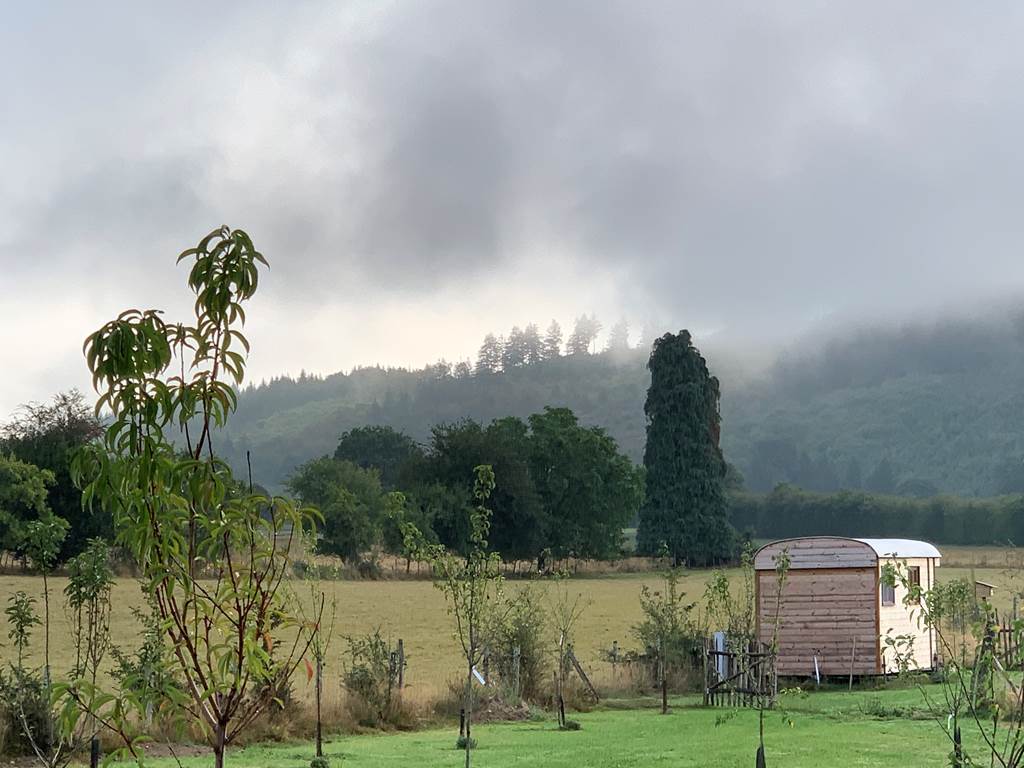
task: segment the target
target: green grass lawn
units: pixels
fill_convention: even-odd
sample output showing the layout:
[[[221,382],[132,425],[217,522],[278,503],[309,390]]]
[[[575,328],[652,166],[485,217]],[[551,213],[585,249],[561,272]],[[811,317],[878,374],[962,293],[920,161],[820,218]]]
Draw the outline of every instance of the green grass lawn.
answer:
[[[657,709],[609,709],[571,715],[583,725],[579,732],[558,732],[552,719],[480,726],[473,730],[479,744],[473,763],[478,766],[543,766],[547,768],[623,768],[657,766],[680,768],[753,766],[757,742],[758,720],[756,711],[701,708],[693,698],[675,700],[673,710],[663,717]],[[775,711],[766,715],[767,764],[789,768],[945,766],[949,747],[940,728],[923,709],[921,693],[915,689],[891,691],[833,692],[786,697],[787,716]],[[455,750],[453,728],[406,733],[333,738],[324,750],[334,766],[350,768],[383,768],[392,766],[455,767],[462,765],[463,754]],[[308,765],[312,752],[311,744],[250,747],[228,752],[228,766],[297,768]],[[209,766],[211,757],[195,757],[182,760],[184,766]],[[169,768],[171,761],[153,761],[154,767]],[[965,741],[971,743],[965,727]]]

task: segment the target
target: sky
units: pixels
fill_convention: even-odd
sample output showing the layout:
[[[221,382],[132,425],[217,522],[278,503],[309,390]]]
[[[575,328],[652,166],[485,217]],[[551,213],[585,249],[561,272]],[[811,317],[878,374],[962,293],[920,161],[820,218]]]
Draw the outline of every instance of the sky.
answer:
[[[567,328],[581,312],[661,330],[689,327],[709,342],[781,347],[824,323],[898,318],[1007,300],[1024,292],[1020,190],[1024,172],[1023,6],[1018,3],[708,2],[513,0],[149,3],[22,3],[5,10],[0,44],[0,415],[69,387],[90,388],[80,345],[87,334],[127,307],[155,307],[185,318],[191,302],[176,255],[222,224],[247,230],[272,265],[249,312],[250,379],[304,370],[326,373],[372,363],[412,366],[473,357],[484,333],[556,318]]]

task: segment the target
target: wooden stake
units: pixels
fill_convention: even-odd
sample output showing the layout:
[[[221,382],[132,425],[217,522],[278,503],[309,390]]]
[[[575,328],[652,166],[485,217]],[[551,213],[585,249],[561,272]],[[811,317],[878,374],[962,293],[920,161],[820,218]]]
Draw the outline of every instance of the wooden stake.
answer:
[[[851,661],[849,677],[849,691],[852,691],[853,678],[856,652],[857,638],[854,634],[851,656]]]

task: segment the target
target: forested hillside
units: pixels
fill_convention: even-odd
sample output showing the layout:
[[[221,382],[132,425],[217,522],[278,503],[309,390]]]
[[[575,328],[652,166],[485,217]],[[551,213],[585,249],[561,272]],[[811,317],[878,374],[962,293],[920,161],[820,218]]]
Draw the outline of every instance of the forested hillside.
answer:
[[[750,490],[769,490],[780,481],[819,491],[853,488],[915,496],[944,492],[975,496],[1024,490],[1024,327],[1018,319],[951,319],[937,324],[861,330],[789,350],[757,380],[741,375],[736,361],[697,339],[714,372],[722,381],[723,447],[728,460],[740,469]],[[244,467],[246,450],[251,451],[255,479],[276,489],[302,461],[332,452],[342,431],[364,424],[389,425],[425,442],[432,425],[468,417],[484,422],[509,415],[524,417],[549,405],[571,407],[583,424],[604,426],[627,455],[640,462],[644,440],[643,402],[648,382],[646,349],[627,349],[622,343],[601,353],[590,354],[593,345],[577,338],[571,355],[552,354],[533,331],[534,342],[518,329],[505,341],[488,335],[476,365],[442,363],[417,371],[368,367],[324,377],[281,378],[244,389],[231,431],[220,437],[223,450],[237,467]],[[507,349],[525,340],[526,349]]]

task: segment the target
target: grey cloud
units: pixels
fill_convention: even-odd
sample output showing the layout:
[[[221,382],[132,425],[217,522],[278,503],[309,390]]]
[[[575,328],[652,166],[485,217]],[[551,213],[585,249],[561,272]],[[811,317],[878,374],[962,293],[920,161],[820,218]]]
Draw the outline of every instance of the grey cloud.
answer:
[[[622,272],[622,303],[683,322],[757,329],[769,323],[798,327],[815,313],[886,308],[1004,290],[1024,283],[1017,247],[1024,229],[1015,208],[1024,162],[1018,148],[1024,108],[1019,90],[1021,11],[1016,4],[970,5],[924,2],[888,6],[861,3],[463,2],[407,3],[368,12],[366,24],[338,25],[335,5],[306,3],[294,14],[235,6],[186,51],[197,72],[247,64],[286,79],[282,94],[267,97],[266,118],[317,143],[301,168],[289,160],[305,150],[290,133],[249,149],[243,173],[230,166],[237,146],[230,112],[212,114],[209,144],[164,138],[160,160],[145,151],[146,137],[128,132],[116,148],[100,147],[95,168],[66,178],[41,206],[18,248],[44,230],[121,249],[132,239],[116,232],[150,232],[181,246],[221,221],[253,228],[268,253],[281,253],[277,289],[325,300],[348,280],[377,291],[427,291],[474,273],[498,279],[525,255],[550,254],[592,270]],[[168,61],[162,71],[147,59],[153,77],[175,80],[176,50],[153,24],[143,32]],[[309,47],[320,63],[307,74],[288,70],[288,55]],[[224,74],[178,85],[199,92],[233,82]],[[172,100],[165,122],[191,118]],[[112,100],[101,82],[78,85]],[[116,39],[121,31],[111,25],[94,44]],[[130,96],[144,102],[153,98],[143,89]]]

